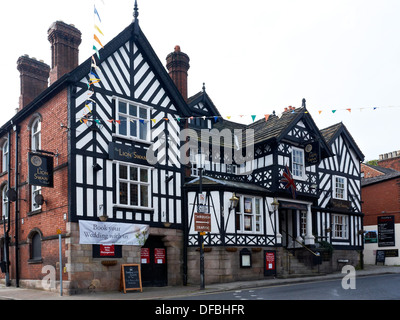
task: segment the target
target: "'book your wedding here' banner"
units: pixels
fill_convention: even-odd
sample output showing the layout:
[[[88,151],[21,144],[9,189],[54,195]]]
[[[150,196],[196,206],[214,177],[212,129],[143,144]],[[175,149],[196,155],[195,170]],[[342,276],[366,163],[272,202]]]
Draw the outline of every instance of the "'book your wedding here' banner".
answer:
[[[149,226],[145,225],[117,223],[90,221],[79,221],[80,235],[80,244],[120,245],[135,246],[143,246],[149,235]]]

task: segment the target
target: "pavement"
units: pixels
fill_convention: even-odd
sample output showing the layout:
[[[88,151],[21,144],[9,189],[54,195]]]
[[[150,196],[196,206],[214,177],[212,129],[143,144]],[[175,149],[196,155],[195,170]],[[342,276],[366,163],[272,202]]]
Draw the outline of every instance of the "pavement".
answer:
[[[248,289],[264,287],[316,281],[326,281],[338,279],[342,279],[345,275],[340,272],[330,274],[301,277],[284,278],[268,278],[264,280],[232,282],[206,285],[205,290],[200,290],[199,286],[173,286],[157,288],[143,288],[143,292],[135,291],[129,292],[125,294],[119,291],[105,292],[98,292],[79,294],[70,296],[66,295],[61,296],[59,292],[58,293],[32,289],[9,287],[0,284],[0,300],[95,300],[156,300],[186,297],[192,295],[197,296],[201,301],[201,294],[209,294],[235,290]],[[363,270],[356,270],[356,277],[360,277],[374,275],[400,273],[400,266],[365,265]]]

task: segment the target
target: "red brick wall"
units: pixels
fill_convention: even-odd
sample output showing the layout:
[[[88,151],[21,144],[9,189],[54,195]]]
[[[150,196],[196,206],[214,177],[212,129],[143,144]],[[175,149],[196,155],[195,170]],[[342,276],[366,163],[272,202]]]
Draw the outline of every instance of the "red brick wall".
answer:
[[[365,215],[364,220],[364,225],[377,225],[377,216],[386,214],[395,215],[395,223],[400,223],[400,178],[397,179],[393,179],[363,187],[361,191],[362,199],[362,211]]]
[[[31,142],[29,124],[33,115],[28,116],[24,121],[18,124],[20,128],[19,141],[19,198],[24,200],[19,200],[19,215],[20,279],[41,279],[45,276],[41,272],[43,266],[50,265],[55,267],[59,259],[59,251],[57,229],[59,228],[66,234],[66,225],[68,218],[68,168],[67,164],[68,158],[68,134],[65,128],[61,128],[61,123],[67,126],[67,88],[58,93],[50,100],[43,104],[35,113],[39,113],[42,117],[41,140],[42,149],[57,154],[54,158],[54,188],[42,188],[42,194],[47,203],[42,205],[41,213],[31,214],[31,187],[28,183],[28,156]],[[30,256],[30,243],[29,236],[33,229],[38,229],[42,235],[41,248],[43,263],[37,264],[28,263]],[[10,212],[11,220],[11,226],[10,235],[12,243],[10,249],[10,278],[15,280],[15,218],[14,203],[12,203]],[[15,168],[15,134],[13,131],[11,139],[11,168]],[[6,174],[0,177],[0,184],[10,179],[12,188],[15,188],[15,171],[11,171],[11,178]],[[63,239],[63,256],[65,256],[65,244]],[[3,237],[3,228],[0,228],[0,236]],[[63,220],[65,215],[67,220]]]
[[[400,171],[400,157],[396,157],[387,159],[383,160],[379,160],[378,162],[378,165],[383,167],[388,168],[394,169],[398,171]]]

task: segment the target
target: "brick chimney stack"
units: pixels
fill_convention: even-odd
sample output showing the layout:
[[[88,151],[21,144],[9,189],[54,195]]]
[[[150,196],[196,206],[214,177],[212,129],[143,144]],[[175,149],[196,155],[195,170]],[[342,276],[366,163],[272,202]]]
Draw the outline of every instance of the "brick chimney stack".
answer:
[[[48,39],[51,44],[52,58],[52,68],[50,72],[50,86],[64,75],[70,72],[79,65],[79,46],[82,40],[82,35],[80,31],[72,25],[69,25],[61,21],[57,21],[51,25],[48,31]]]
[[[170,76],[186,102],[188,99],[188,71],[190,67],[189,63],[190,59],[188,55],[182,52],[181,51],[180,46],[175,46],[175,50],[167,56],[167,64],[166,66]]]
[[[39,61],[34,58],[31,58],[27,55],[20,57],[17,62],[17,68],[20,73],[20,91],[21,93],[19,101],[19,111],[26,106],[31,102],[42,92],[48,87],[48,82],[50,70],[50,67],[42,61]]]

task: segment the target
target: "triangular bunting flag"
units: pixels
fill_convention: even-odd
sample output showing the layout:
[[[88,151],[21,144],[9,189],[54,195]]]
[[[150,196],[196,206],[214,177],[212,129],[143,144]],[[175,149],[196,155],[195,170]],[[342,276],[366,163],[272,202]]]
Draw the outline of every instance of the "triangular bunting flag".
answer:
[[[264,117],[265,115],[265,121],[269,121],[268,120],[270,116],[269,114],[265,114]]]
[[[257,115],[251,115],[251,117],[254,123],[256,116]]]

